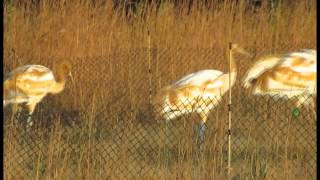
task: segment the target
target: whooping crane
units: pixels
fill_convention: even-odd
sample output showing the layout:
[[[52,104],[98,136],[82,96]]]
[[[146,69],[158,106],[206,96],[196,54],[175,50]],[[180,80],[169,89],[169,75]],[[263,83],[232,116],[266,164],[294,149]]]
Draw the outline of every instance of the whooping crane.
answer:
[[[66,79],[66,75],[70,76],[73,83],[73,79],[71,73],[71,65],[69,61],[64,61],[56,66],[52,72],[49,68],[39,65],[27,65],[19,67],[9,73],[4,83],[4,89],[3,93],[4,98],[3,103],[4,107],[10,104],[18,105],[19,104],[26,103],[29,113],[27,121],[28,127],[32,126],[31,116],[34,111],[36,106],[48,93],[55,94],[60,93],[65,87]]]
[[[198,131],[198,135],[200,142],[204,141],[205,124],[208,118],[210,111],[218,105],[222,97],[229,89],[229,73],[224,73],[217,70],[210,69],[206,70],[201,70],[191,74],[185,76],[171,85],[165,87],[158,92],[155,96],[153,102],[155,109],[156,113],[164,118],[167,122],[180,116],[194,112],[200,115],[201,119]],[[233,52],[238,52],[250,56],[248,52],[247,52],[237,44],[232,44],[231,47],[230,59],[231,61],[231,75],[230,73],[231,81],[231,88],[234,84],[236,79],[237,71],[237,66],[235,61],[233,58]]]
[[[243,86],[250,89],[251,93],[257,95],[277,95],[278,97],[291,99],[298,96],[298,100],[296,103],[297,108],[302,105],[308,105],[315,106],[314,101],[306,101],[303,95],[316,95],[316,86],[317,62],[316,57],[317,53],[316,50],[310,49],[302,49],[302,50],[281,55],[262,58],[256,62],[248,72],[243,82]]]

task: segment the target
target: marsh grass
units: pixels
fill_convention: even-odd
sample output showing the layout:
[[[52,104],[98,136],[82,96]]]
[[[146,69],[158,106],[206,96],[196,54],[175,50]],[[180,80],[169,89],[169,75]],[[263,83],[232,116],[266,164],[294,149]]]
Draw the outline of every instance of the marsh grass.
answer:
[[[176,9],[172,3],[164,2],[157,12],[154,6],[143,10],[143,5],[138,6],[136,16],[128,19],[122,11],[113,11],[111,0],[98,6],[76,1],[59,1],[53,6],[51,1],[42,1],[36,10],[29,8],[23,8],[8,1],[4,5],[4,75],[18,65],[39,63],[51,67],[58,61],[68,59],[72,61],[75,85],[68,83],[64,92],[58,95],[50,95],[39,104],[33,117],[36,124],[30,133],[25,130],[22,116],[16,124],[9,108],[5,109],[4,170],[5,179],[19,179],[27,176],[33,179],[64,179],[68,177],[78,179],[124,179],[222,179],[226,178],[227,112],[227,97],[211,114],[207,125],[205,149],[203,155],[197,152],[195,128],[199,116],[191,115],[179,118],[166,126],[160,119],[155,118],[148,100],[150,77],[152,96],[161,88],[186,74],[202,69],[216,69],[227,72],[227,45],[229,41],[236,42],[252,53],[255,59],[236,55],[240,80],[253,62],[262,55],[287,52],[293,50],[316,47],[316,1],[299,1],[289,4],[285,1],[272,14],[265,3],[257,12],[252,12],[243,0],[236,5],[230,1],[215,5],[213,9],[206,10],[201,4],[188,13],[185,5]],[[237,179],[306,179],[316,178],[315,159],[316,153],[315,122],[310,108],[303,108],[298,119],[292,121],[291,114],[292,102],[278,101],[258,97],[244,96],[245,92],[237,81],[234,89],[233,103],[235,108],[233,113],[232,160],[232,178]],[[149,52],[151,52],[151,74],[148,68]],[[148,49],[148,30],[150,33],[151,49]]]

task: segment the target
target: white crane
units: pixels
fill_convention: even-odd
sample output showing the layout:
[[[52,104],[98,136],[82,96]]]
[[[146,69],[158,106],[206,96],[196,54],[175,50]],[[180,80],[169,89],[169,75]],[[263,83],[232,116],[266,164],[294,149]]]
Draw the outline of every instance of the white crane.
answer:
[[[302,49],[302,50],[281,55],[271,56],[266,57],[262,58],[256,62],[248,72],[243,82],[243,87],[250,89],[251,93],[257,95],[266,95],[277,96],[286,99],[299,98],[296,102],[296,106],[298,107],[302,105],[310,105],[314,107],[315,103],[313,100],[306,100],[305,97],[307,95],[316,95],[316,86],[317,62],[316,58],[317,54],[316,50],[310,49]]]
[[[19,67],[9,73],[7,77],[4,82],[3,97],[4,97],[3,102],[4,107],[10,104],[14,104],[14,106],[19,104],[26,103],[29,113],[27,121],[28,127],[32,126],[31,116],[34,111],[36,106],[48,93],[55,94],[60,93],[65,87],[66,79],[66,75],[70,75],[72,82],[73,80],[71,73],[71,65],[69,61],[64,61],[56,66],[56,68],[52,71],[48,68],[41,65],[27,65]]]
[[[204,140],[205,123],[207,122],[210,111],[218,105],[222,97],[229,89],[229,73],[224,73],[220,71],[216,70],[203,70],[187,75],[171,85],[165,87],[158,92],[155,96],[153,102],[155,109],[156,113],[163,117],[167,122],[180,116],[191,113],[197,113],[201,116],[201,121],[199,127],[198,135],[201,142]],[[237,44],[231,44],[231,58],[230,56],[231,63],[230,65],[231,69],[231,88],[234,84],[236,79],[237,73],[237,67],[236,63],[233,58],[233,52],[237,52],[248,55],[250,55]]]

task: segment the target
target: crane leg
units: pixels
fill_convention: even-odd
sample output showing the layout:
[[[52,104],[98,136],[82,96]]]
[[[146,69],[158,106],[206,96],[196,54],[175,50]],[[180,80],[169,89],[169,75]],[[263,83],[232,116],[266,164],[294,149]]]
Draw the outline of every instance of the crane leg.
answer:
[[[206,124],[205,124],[207,120],[208,116],[207,113],[200,113],[201,119],[201,121],[198,127],[198,145],[201,152],[203,151],[203,149],[205,138],[205,132]]]
[[[27,122],[27,126],[28,128],[32,126],[33,125],[32,118],[31,119],[32,115],[33,114],[28,114]]]
[[[20,104],[12,104],[12,112],[14,116],[15,121],[18,122],[18,120],[20,117],[21,110],[21,106],[18,105]]]
[[[12,104],[12,112],[15,116],[17,114],[19,109],[18,104]]]
[[[202,144],[204,143],[205,129],[206,126],[204,122],[200,122],[198,130],[199,143]]]
[[[32,126],[33,124],[32,118],[31,117],[35,109],[37,103],[30,103],[29,105],[28,103],[28,108],[29,112],[27,120],[27,126],[28,128]]]
[[[19,104],[13,104],[12,109],[13,114],[19,117],[21,113],[23,107]]]

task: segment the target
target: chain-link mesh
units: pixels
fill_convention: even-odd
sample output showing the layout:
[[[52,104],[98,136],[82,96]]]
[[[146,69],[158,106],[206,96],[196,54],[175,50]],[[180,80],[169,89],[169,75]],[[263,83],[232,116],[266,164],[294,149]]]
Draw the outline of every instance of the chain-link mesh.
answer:
[[[161,105],[151,105],[148,98],[151,78],[151,95],[154,96],[158,90],[185,75],[200,69],[216,69],[227,73],[228,65],[226,49],[154,49],[119,50],[107,57],[84,58],[72,59],[75,84],[67,83],[66,89],[60,94],[47,96],[37,107],[32,117],[34,124],[30,129],[26,128],[26,113],[24,107],[16,114],[12,114],[10,108],[4,109],[4,163],[5,177],[12,179],[42,177],[77,179],[81,178],[100,179],[217,179],[226,178],[228,133],[228,95],[207,100],[197,99],[206,102],[205,106],[200,105],[198,110],[190,109],[195,113],[183,113],[186,108],[174,109],[170,112],[173,117],[171,121],[165,121]],[[231,131],[232,167],[232,176],[236,178],[249,178],[316,177],[316,108],[311,106],[294,107],[298,98],[315,103],[315,97],[307,95],[288,99],[284,97],[254,96],[240,86],[244,74],[252,64],[256,58],[249,59],[240,55],[236,57],[239,71],[236,83],[232,89],[232,127]],[[199,140],[199,134],[201,118],[197,112],[209,110],[211,111],[208,120],[205,124],[203,141]],[[277,49],[271,51],[286,52],[308,47],[308,45],[302,46],[282,45]],[[256,57],[273,52],[257,49],[251,49]],[[14,67],[13,63],[5,62],[5,74]],[[54,61],[52,57],[52,61],[36,62],[52,67]],[[181,107],[190,107],[190,103],[186,103]],[[148,65],[149,57],[151,61],[151,70]],[[26,65],[32,61],[25,61]]]

